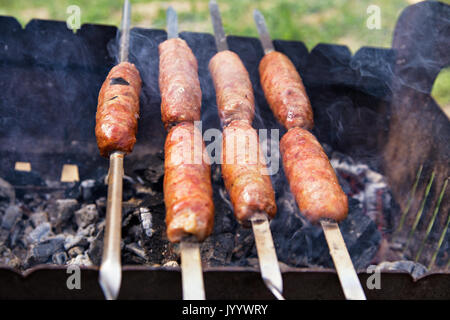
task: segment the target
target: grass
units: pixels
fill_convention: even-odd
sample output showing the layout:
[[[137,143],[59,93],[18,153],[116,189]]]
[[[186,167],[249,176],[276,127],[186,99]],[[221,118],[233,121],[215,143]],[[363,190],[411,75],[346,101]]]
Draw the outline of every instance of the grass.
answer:
[[[362,46],[390,47],[395,24],[402,10],[418,0],[302,0],[218,0],[221,10],[225,30],[229,34],[251,36],[257,36],[252,17],[253,9],[258,8],[265,15],[272,38],[303,41],[310,50],[319,43],[334,43],[346,45],[354,52]],[[23,25],[33,18],[67,20],[66,8],[70,5],[78,5],[81,9],[81,23],[94,23],[116,25],[120,24],[122,1],[100,0],[0,0],[0,15],[10,15],[16,17]],[[213,33],[208,10],[208,0],[151,1],[147,0],[133,0],[133,25],[152,28],[165,28],[165,10],[171,4],[178,12],[181,30]],[[441,105],[450,108],[450,70],[441,73],[433,89],[433,95]],[[369,5],[376,5],[380,8],[381,18],[381,29],[369,30],[365,24],[368,18],[367,9]],[[450,0],[443,1],[450,4]]]

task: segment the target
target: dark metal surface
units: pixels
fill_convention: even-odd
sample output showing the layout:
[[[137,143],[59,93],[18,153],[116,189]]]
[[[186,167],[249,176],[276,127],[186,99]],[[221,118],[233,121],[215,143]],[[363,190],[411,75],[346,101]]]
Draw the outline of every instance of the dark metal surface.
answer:
[[[28,271],[25,277],[11,270],[0,269],[0,299],[104,299],[98,283],[98,268],[81,268],[81,289],[68,290],[66,282],[73,273],[67,273],[64,267],[41,266]],[[364,286],[367,299],[448,299],[450,295],[450,274],[430,274],[415,281],[409,274],[396,272],[383,272],[381,276],[381,290],[369,290],[365,285],[370,274],[360,273],[359,277]],[[224,268],[205,268],[204,272],[205,290],[208,299],[274,299],[273,295],[265,286],[258,271],[250,268],[228,267]],[[172,269],[136,267],[126,266],[123,271],[123,283],[118,299],[181,299],[182,295],[181,284],[181,274],[179,268]],[[344,299],[337,275],[333,270],[327,269],[318,270],[289,268],[283,272],[284,294],[286,299]]]
[[[404,208],[418,167],[422,162],[425,172],[437,171],[437,181],[448,175],[450,127],[448,119],[430,95],[431,85],[440,70],[449,64],[448,35],[448,20],[443,19],[450,7],[433,1],[410,6],[400,17],[394,36],[393,49],[361,48],[353,56],[347,47],[320,43],[309,52],[302,42],[274,40],[274,47],[290,58],[301,74],[314,110],[316,127],[314,133],[320,141],[382,172],[388,179],[397,203]],[[5,176],[13,169],[15,161],[30,161],[34,171],[44,174],[47,179],[58,179],[63,163],[78,163],[81,180],[91,177],[98,168],[108,168],[108,161],[99,157],[94,135],[96,100],[101,84],[118,55],[115,27],[86,24],[74,35],[64,22],[33,20],[23,29],[14,18],[0,16],[0,88],[2,95],[0,102],[0,176]],[[160,119],[160,99],[158,85],[158,44],[167,39],[164,31],[133,28],[131,32],[130,61],[137,65],[144,83],[141,99],[141,117],[135,150],[127,159],[124,172],[146,168],[146,158],[162,149],[165,135]],[[46,265],[30,270],[25,278],[13,271],[0,268],[0,298],[103,298],[98,282],[97,268],[82,269],[82,290],[67,290],[66,281],[69,276],[64,269]],[[449,271],[428,275],[416,281],[405,273],[382,273],[380,290],[365,290],[368,299],[450,299],[450,275]],[[164,299],[181,297],[181,273],[177,270],[126,266],[124,270],[120,298]],[[207,299],[227,298],[271,299],[272,295],[265,287],[258,272],[244,268],[228,267],[219,269],[205,268],[205,286]],[[288,269],[283,274],[286,299],[344,299],[334,270]],[[211,79],[207,67],[209,60],[216,52],[214,37],[209,34],[181,32],[180,37],[186,40],[199,61],[199,73],[202,92],[202,110],[203,130],[220,127]],[[258,39],[230,36],[225,39],[231,50],[237,52],[248,70],[254,87],[257,110],[254,128],[283,128],[277,124],[266,102],[259,82],[258,64],[264,53]],[[424,32],[434,41],[431,51],[424,44]],[[448,190],[440,209],[449,211]],[[436,199],[441,185],[432,188],[430,199]],[[433,211],[434,200],[427,203],[425,215]],[[448,259],[448,245],[441,250],[440,256]],[[359,274],[364,288],[369,274]],[[417,64],[398,64],[404,58]],[[440,221],[435,227],[439,235],[443,225]],[[424,28],[424,21],[433,21],[430,27]],[[414,39],[414,29],[418,32],[419,41]],[[421,58],[426,60],[428,64],[420,65]]]

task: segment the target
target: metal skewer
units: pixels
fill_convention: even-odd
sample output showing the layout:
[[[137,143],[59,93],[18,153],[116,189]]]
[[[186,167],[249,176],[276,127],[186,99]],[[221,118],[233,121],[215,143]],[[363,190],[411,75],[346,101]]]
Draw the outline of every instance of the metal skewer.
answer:
[[[338,225],[336,222],[328,220],[321,220],[321,225],[323,229],[328,246],[345,296],[349,300],[366,300],[365,295],[349,254]],[[260,11],[254,9],[254,18],[260,38],[265,54],[266,54],[275,50],[266,25],[264,17]]]
[[[124,153],[116,151],[110,154],[110,166],[108,176],[108,189],[107,202],[106,221],[102,262],[100,268],[99,282],[107,300],[112,300],[117,298],[120,288],[122,275],[121,272],[121,236],[122,214],[122,203],[123,179],[124,171],[123,167]],[[129,0],[125,0],[123,8],[120,35],[120,42],[119,61],[123,62],[128,60],[130,23],[131,11]]]
[[[280,269],[267,216],[263,213],[254,215],[251,220],[257,251],[259,264],[262,278],[267,287],[274,295],[278,300],[285,300],[282,294],[283,290],[283,283]],[[228,50],[228,47],[219,9],[215,0],[210,0],[209,7],[214,31],[217,50],[220,51]]]
[[[180,248],[181,250],[181,260],[182,278],[183,296],[183,300],[205,300],[205,296],[200,251],[200,246],[195,237],[190,237],[181,240]],[[178,38],[178,21],[176,12],[170,5],[167,10],[167,31],[168,39]]]

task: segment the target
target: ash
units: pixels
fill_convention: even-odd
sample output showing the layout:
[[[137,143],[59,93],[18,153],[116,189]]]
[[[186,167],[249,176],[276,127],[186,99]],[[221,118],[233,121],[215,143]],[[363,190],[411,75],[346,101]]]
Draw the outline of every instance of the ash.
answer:
[[[101,264],[105,221],[107,186],[105,182],[107,172],[100,168],[95,176],[77,183],[64,183],[57,181],[45,181],[37,173],[12,171],[6,178],[0,180],[0,265],[22,270],[41,264],[69,265],[74,264],[86,266]],[[179,247],[168,242],[165,232],[165,211],[163,199],[163,152],[150,156],[148,169],[127,173],[124,179],[122,238],[122,265],[175,266],[179,264]],[[349,198],[349,216],[340,226],[356,269],[365,268],[375,261],[384,233],[389,232],[389,223],[393,206],[391,194],[383,176],[363,164],[357,163],[343,154],[328,152],[333,166],[338,174],[340,182]],[[280,264],[296,267],[332,267],[333,263],[321,228],[306,221],[299,211],[282,172],[272,177],[277,198],[278,212],[276,217],[270,224]],[[212,174],[216,217],[213,234],[202,245],[202,258],[205,266],[257,266],[257,256],[252,230],[241,227],[235,220],[228,197],[221,178],[220,166],[212,165]]]

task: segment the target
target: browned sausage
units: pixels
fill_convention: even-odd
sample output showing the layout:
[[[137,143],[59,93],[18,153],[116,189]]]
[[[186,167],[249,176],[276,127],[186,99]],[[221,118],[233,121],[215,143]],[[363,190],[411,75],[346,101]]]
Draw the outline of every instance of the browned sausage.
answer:
[[[223,126],[225,126],[234,120],[244,120],[251,124],[254,116],[254,98],[252,86],[248,73],[238,55],[231,51],[226,50],[218,53],[209,61],[209,68],[213,81],[215,87],[217,104],[220,116]]]
[[[192,235],[196,237],[200,241],[204,240],[212,231],[214,220],[214,206],[212,198],[212,190],[210,172],[210,165],[203,160],[208,156],[205,149],[200,131],[191,122],[183,122],[171,128],[165,142],[165,164],[164,187],[164,198],[166,209],[166,217],[167,233],[168,239],[172,242],[179,242],[185,237]],[[199,155],[194,155],[194,143],[198,143],[202,146],[197,146],[200,151]]]
[[[301,78],[295,67],[288,57],[279,52],[274,51],[265,55],[261,61],[259,66],[260,80],[266,99],[275,116],[280,123],[289,130],[290,128],[298,127],[311,130],[314,124],[312,108]]]
[[[348,201],[347,197],[340,186],[336,175],[326,155],[317,139],[309,131],[299,128],[293,128],[286,133],[281,140],[280,149],[282,155],[284,171],[289,182],[291,190],[295,197],[301,212],[310,220],[315,222],[322,218],[328,218],[340,221],[346,218],[348,211]]]
[[[250,218],[257,213],[266,213],[271,219],[276,215],[276,209],[275,196],[265,162],[265,158],[259,145],[258,136],[256,132],[247,121],[243,121],[235,120],[223,129],[222,170],[222,175],[233,206],[235,215],[239,222],[247,225]]]
[[[198,66],[196,58],[185,41],[178,38],[166,40],[159,45],[159,56],[160,60],[159,67],[159,85],[162,99],[161,108],[162,120],[167,130],[171,125],[185,121],[200,121],[201,104],[202,94],[198,77]]]
[[[137,123],[139,116],[139,97],[142,83],[139,73],[134,65],[128,62],[124,62],[112,68],[103,84],[99,93],[96,117],[96,126],[95,131],[98,147],[102,156],[108,157],[111,152],[116,151],[121,151],[127,153],[131,152],[136,141]]]

